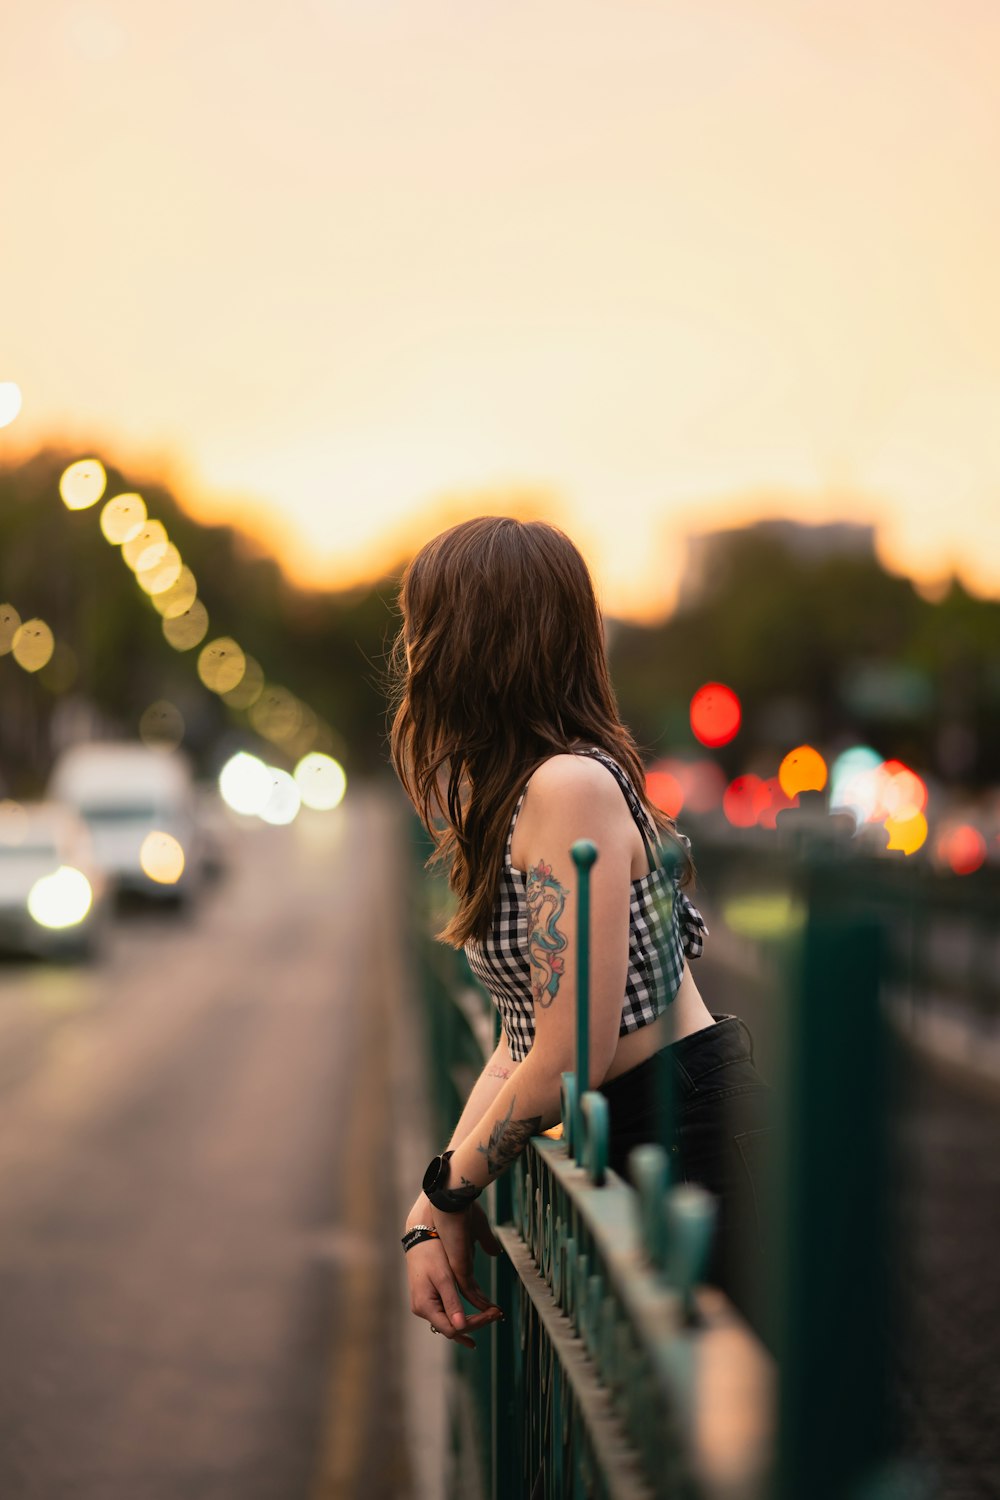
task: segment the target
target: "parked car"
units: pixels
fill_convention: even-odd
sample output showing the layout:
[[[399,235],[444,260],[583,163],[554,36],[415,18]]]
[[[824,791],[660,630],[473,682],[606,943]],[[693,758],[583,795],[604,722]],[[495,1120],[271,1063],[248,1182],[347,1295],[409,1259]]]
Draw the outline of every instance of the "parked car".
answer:
[[[107,878],[95,863],[88,826],[70,807],[50,802],[22,803],[6,802],[0,820],[0,952],[7,954],[34,954],[45,957],[92,957],[98,952],[109,914]]]
[[[182,752],[131,742],[95,742],[76,745],[63,752],[53,770],[49,785],[49,795],[74,807],[90,828],[96,862],[119,892],[136,892],[154,899],[187,900],[194,894],[201,877],[202,850],[196,813],[194,783],[189,762]]]

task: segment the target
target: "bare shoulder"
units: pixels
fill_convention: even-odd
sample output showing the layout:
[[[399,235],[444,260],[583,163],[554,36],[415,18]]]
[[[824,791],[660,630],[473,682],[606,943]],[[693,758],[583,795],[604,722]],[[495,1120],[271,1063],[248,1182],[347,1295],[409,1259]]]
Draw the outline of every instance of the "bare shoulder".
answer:
[[[567,847],[579,837],[592,838],[605,849],[613,847],[641,853],[641,840],[619,785],[607,768],[591,757],[571,754],[558,754],[545,761],[530,778],[511,848],[513,862],[524,869],[550,847]]]
[[[544,761],[535,771],[527,783],[528,797],[537,807],[541,804],[551,807],[562,805],[574,805],[580,801],[590,802],[595,799],[611,808],[624,805],[621,791],[608,769],[591,756],[568,753],[555,755]]]

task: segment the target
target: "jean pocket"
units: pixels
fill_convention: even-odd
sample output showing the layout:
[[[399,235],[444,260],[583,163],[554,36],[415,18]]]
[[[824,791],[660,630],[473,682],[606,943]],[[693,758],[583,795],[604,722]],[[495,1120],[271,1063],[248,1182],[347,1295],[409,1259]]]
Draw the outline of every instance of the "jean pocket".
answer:
[[[772,1126],[765,1126],[735,1134],[733,1138],[746,1183],[748,1211],[747,1233],[754,1235],[758,1254],[766,1254],[765,1239],[765,1204],[768,1198],[765,1185],[770,1168],[770,1157]]]

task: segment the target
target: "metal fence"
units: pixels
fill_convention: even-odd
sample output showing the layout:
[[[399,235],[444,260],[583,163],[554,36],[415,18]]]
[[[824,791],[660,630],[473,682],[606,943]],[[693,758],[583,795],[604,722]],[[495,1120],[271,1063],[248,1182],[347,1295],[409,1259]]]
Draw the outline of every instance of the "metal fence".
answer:
[[[775,983],[778,1120],[764,1215],[771,1230],[761,1302],[765,1343],[717,1290],[701,1284],[712,1225],[712,1201],[701,1189],[671,1181],[668,1120],[663,1143],[633,1153],[628,1184],[607,1169],[606,1103],[599,1093],[576,1094],[575,1075],[564,1078],[563,1140],[538,1137],[493,1189],[493,1215],[506,1255],[480,1268],[507,1316],[475,1355],[456,1350],[456,1367],[475,1390],[481,1484],[492,1500],[552,1497],[659,1497],[663,1500],[914,1500],[933,1493],[931,1482],[902,1456],[893,1402],[892,1351],[899,1327],[898,1254],[888,1183],[903,1166],[893,1155],[889,1124],[899,1073],[899,1018],[936,994],[940,977],[927,956],[945,919],[966,924],[965,966],[945,966],[952,989],[958,973],[972,976],[963,990],[986,1014],[997,1000],[979,945],[994,942],[986,882],[964,884],[964,900],[928,892],[926,876],[852,853],[840,843],[798,837],[785,846],[707,848],[707,867],[725,861],[730,898],[743,901],[744,929],[766,952]],[[430,942],[425,913],[421,950],[443,1141],[495,1037],[492,1009],[474,986],[461,957]],[[585,1005],[577,1042],[586,1051]],[[586,952],[579,954],[585,999]]]

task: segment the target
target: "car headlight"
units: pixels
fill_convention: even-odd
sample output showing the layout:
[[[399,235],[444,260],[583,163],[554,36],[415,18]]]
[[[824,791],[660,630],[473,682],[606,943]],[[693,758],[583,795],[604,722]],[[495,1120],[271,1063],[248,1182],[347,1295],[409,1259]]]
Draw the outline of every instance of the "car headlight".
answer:
[[[77,924],[85,918],[92,905],[93,893],[87,877],[79,870],[69,866],[61,866],[58,870],[37,880],[30,890],[27,900],[28,911],[35,922],[48,929],[63,929]]]
[[[162,830],[154,830],[149,832],[143,841],[140,852],[140,865],[148,878],[156,883],[167,885],[176,884],[180,879],[185,867],[185,855],[181,843],[170,834]]]

